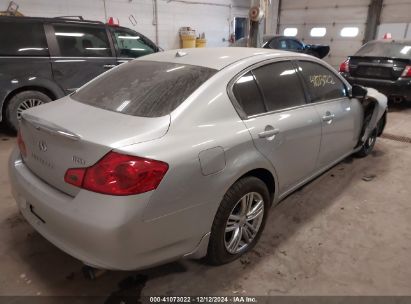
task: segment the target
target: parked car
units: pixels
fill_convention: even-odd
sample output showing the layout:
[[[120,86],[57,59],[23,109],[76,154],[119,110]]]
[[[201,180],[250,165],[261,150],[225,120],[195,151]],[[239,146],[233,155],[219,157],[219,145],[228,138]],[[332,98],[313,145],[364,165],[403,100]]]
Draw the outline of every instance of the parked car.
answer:
[[[294,37],[282,36],[278,36],[264,35],[262,48],[276,49],[296,52],[303,53],[314,56],[321,59],[325,57],[329,52],[331,48],[327,45],[318,45],[306,44],[300,40]],[[241,38],[232,45],[235,47],[248,47],[248,38]]]
[[[395,102],[411,101],[411,40],[375,40],[367,43],[360,48],[353,56],[349,56],[340,66],[340,73],[352,84],[359,84],[375,88],[386,95],[389,99]]]
[[[127,28],[116,26],[109,26],[100,22],[62,18],[4,17],[0,17],[0,63],[1,67],[0,80],[0,121],[4,120],[13,129],[17,129],[18,121],[23,110],[60,98],[72,92],[96,76],[121,63],[140,56],[153,53],[158,51],[158,47],[146,37],[135,31]]]
[[[375,90],[349,85],[331,66],[311,56],[286,52],[248,48],[210,48],[164,52],[145,56],[124,64],[96,78],[72,94],[58,101],[29,109],[22,114],[18,138],[19,149],[13,151],[9,164],[12,192],[23,215],[36,230],[55,245],[88,265],[101,268],[126,270],[144,268],[183,257],[198,258],[206,256],[211,264],[228,263],[254,247],[266,223],[269,207],[354,152],[364,157],[372,151],[377,137],[382,131],[387,104],[386,97]]]

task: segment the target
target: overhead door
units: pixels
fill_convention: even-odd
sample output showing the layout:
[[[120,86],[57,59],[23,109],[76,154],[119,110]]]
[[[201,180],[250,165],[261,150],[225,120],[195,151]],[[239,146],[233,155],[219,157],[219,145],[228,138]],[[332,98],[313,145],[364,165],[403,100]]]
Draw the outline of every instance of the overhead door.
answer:
[[[383,38],[386,33],[390,33],[393,39],[411,39],[411,19],[410,15],[411,9],[411,0],[384,0],[381,14],[380,23],[377,34],[377,38]]]
[[[295,30],[288,30],[293,28],[297,29],[296,37],[310,44],[325,44],[330,45],[330,54],[323,59],[336,68],[349,55],[351,55],[359,49],[362,45],[370,0],[295,0],[291,1],[282,1],[280,11],[280,35],[284,34],[295,33]]]

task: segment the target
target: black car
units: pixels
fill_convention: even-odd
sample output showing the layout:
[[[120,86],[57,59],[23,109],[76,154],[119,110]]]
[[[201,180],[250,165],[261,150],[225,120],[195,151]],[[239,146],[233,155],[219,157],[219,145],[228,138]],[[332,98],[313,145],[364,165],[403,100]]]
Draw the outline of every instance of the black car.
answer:
[[[298,39],[293,37],[283,36],[273,36],[265,35],[263,38],[263,43],[262,47],[264,48],[277,49],[296,52],[308,54],[320,58],[324,58],[329,52],[331,48],[327,45],[316,45],[306,44]],[[241,38],[234,43],[233,46],[240,47],[246,47],[248,42],[248,38]]]
[[[411,40],[375,40],[367,43],[340,65],[340,73],[352,84],[357,84],[375,88],[387,96],[389,100],[396,102],[411,101]]]
[[[28,108],[60,98],[72,92],[93,78],[113,67],[134,58],[159,51],[158,47],[151,41],[141,34],[133,30],[118,26],[112,26],[99,22],[68,18],[0,17],[0,121],[4,120],[13,129],[17,129],[19,119],[22,111]]]

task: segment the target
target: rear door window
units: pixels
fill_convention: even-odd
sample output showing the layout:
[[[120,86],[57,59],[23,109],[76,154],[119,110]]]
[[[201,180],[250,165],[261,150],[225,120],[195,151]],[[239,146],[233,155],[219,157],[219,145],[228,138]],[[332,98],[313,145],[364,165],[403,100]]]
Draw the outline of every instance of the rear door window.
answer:
[[[116,44],[118,49],[117,54],[118,57],[124,57],[135,58],[149,54],[154,53],[155,49],[153,45],[144,37],[136,32],[132,31],[128,31],[120,29],[113,29]]]
[[[340,98],[347,96],[346,92],[346,88],[344,84],[338,77],[335,73],[319,64],[313,62],[305,61],[298,62],[299,70],[303,77],[310,96],[311,102],[317,102]]]
[[[134,60],[120,65],[108,73],[102,75],[80,89],[75,93],[71,95],[74,100],[100,108],[130,115],[145,117],[158,117],[166,115],[170,113],[175,109],[209,78],[217,72],[217,70],[198,66],[161,62],[138,60]]]
[[[60,55],[64,57],[111,57],[112,53],[110,47],[106,30],[104,27],[87,26],[77,25],[66,25],[54,24],[54,32],[60,51]]]
[[[43,24],[38,22],[23,22],[15,20],[13,22],[9,21],[0,21],[0,55],[5,56],[49,56],[48,48],[45,36]]]
[[[250,71],[237,80],[233,87],[233,93],[237,101],[248,116],[254,115],[262,113],[266,111],[260,91],[256,83],[254,76]]]
[[[302,105],[306,103],[303,89],[295,68],[289,60],[285,62],[281,62],[269,64],[258,68],[253,71],[258,84],[261,89],[267,111],[272,111],[284,109]]]

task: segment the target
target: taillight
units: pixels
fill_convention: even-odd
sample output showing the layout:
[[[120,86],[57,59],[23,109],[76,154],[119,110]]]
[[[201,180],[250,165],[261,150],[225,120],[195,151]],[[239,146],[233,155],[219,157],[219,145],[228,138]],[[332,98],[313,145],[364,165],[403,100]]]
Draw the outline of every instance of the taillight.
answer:
[[[26,157],[27,155],[27,151],[26,146],[24,142],[20,131],[18,131],[17,138],[17,142],[20,152],[23,157]]]
[[[64,178],[67,183],[95,192],[113,195],[132,195],[150,191],[157,188],[168,169],[168,164],[160,161],[134,156],[122,154],[115,152],[109,152],[94,165],[86,168],[76,168],[68,169]]]
[[[402,75],[400,76],[403,77],[411,77],[411,65],[407,65],[403,71]]]
[[[341,63],[339,68],[339,72],[349,73],[349,59],[347,59],[342,63]]]

